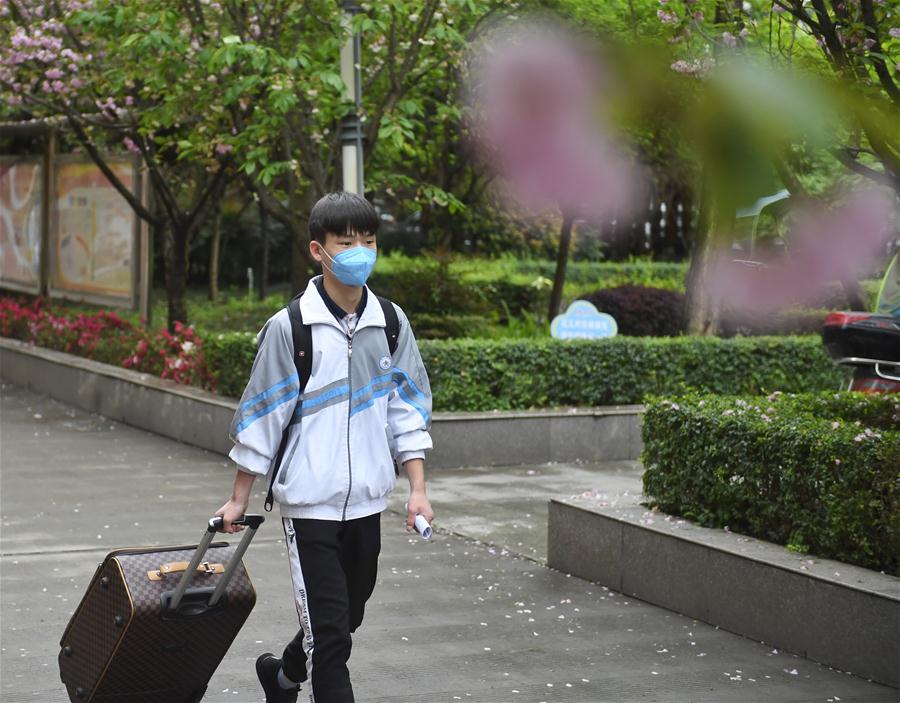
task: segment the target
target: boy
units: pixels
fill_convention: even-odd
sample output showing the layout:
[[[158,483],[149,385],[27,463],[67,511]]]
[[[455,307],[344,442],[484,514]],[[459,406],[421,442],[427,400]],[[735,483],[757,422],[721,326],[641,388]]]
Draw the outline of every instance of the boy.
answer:
[[[225,533],[243,529],[231,523],[247,510],[252,484],[257,476],[274,477],[273,496],[280,505],[301,629],[279,658],[267,653],[260,656],[255,666],[268,703],[296,702],[300,683],[304,681],[315,703],[353,703],[348,667],[352,634],[362,621],[365,603],[374,589],[380,544],[380,517],[395,482],[394,459],[407,470],[410,488],[405,529],[412,530],[417,513],[431,521],[434,515],[425,491],[424,450],[432,447],[429,430],[431,406],[430,385],[407,318],[395,305],[400,326],[396,350],[391,354],[385,331],[386,319],[378,298],[364,286],[376,259],[377,212],[364,198],[348,193],[332,193],[320,199],[309,214],[310,252],[324,273],[312,279],[299,301],[303,324],[310,325],[313,354],[310,377],[304,384],[295,367],[291,324],[287,308],[272,316],[260,333],[257,357],[229,433],[235,445],[229,455],[238,466],[231,498],[216,514],[223,516]],[[275,466],[285,428],[288,434],[281,462]]]

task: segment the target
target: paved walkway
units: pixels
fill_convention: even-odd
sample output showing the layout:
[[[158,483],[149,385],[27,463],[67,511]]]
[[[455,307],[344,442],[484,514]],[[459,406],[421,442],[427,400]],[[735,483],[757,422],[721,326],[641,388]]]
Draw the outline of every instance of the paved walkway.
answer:
[[[402,532],[400,513],[388,512],[383,523],[384,546],[379,582],[355,644],[351,665],[359,703],[504,702],[807,702],[848,701],[896,703],[898,692],[830,669],[544,568],[547,497],[595,489],[632,500],[640,474],[632,462],[595,466],[537,466],[505,470],[474,469],[433,472],[428,487],[443,528],[430,543]],[[95,416],[6,384],[0,395],[0,617],[0,702],[66,702],[57,667],[58,640],[99,561],[113,547],[181,543],[198,539],[207,519],[229,494],[233,471],[224,458]],[[263,701],[252,667],[258,652],[278,649],[296,628],[288,570],[277,521],[265,524],[245,560],[258,588],[258,605],[211,682],[205,703],[247,703]]]

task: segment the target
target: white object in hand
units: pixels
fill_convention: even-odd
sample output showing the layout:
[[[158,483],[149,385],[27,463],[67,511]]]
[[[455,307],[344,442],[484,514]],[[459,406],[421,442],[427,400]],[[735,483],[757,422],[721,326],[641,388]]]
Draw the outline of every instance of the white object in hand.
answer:
[[[417,513],[414,524],[416,531],[426,540],[430,540],[433,533],[432,529],[428,521],[422,515]],[[408,502],[404,507],[408,512]]]
[[[415,528],[425,540],[430,540],[432,536],[432,528],[424,516],[417,514],[415,521]]]

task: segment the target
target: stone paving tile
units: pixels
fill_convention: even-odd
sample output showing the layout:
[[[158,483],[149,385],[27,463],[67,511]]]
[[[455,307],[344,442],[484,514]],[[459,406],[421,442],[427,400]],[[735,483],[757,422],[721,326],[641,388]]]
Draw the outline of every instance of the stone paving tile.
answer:
[[[429,489],[444,526],[430,543],[402,532],[400,513],[389,511],[383,519],[384,544],[378,584],[355,644],[351,665],[359,703],[507,702],[759,702],[798,703],[835,701],[896,702],[898,692],[816,664],[543,567],[546,493],[558,485],[564,495],[600,488],[632,501],[635,464],[559,466],[433,472]],[[67,701],[57,670],[58,640],[96,565],[110,548],[127,545],[186,543],[197,539],[207,516],[225,500],[234,473],[223,458],[79,411],[7,384],[0,395],[0,671],[0,699],[3,703]],[[244,703],[263,701],[252,668],[257,653],[277,650],[294,632],[296,617],[290,597],[289,573],[277,520],[269,520],[245,558],[258,591],[258,604],[211,682],[205,701]]]

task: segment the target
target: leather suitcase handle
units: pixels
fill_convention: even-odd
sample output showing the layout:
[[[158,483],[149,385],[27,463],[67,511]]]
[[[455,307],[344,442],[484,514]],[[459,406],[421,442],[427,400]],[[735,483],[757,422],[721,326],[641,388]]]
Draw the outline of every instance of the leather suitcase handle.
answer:
[[[233,524],[245,525],[249,528],[235,550],[225,569],[224,573],[210,599],[208,605],[212,608],[222,596],[243,555],[260,525],[264,522],[264,517],[260,515],[246,515],[237,520]],[[169,604],[169,610],[176,611],[190,582],[209,546],[217,530],[222,529],[222,517],[213,517],[208,521],[207,528],[183,576],[172,594]]]
[[[172,562],[163,564],[156,570],[152,570],[147,572],[148,579],[152,581],[160,581],[165,579],[169,574],[185,572],[189,567],[189,562],[185,561],[181,562]],[[220,563],[214,564],[207,562],[203,562],[196,567],[196,573],[215,574],[220,574],[224,573],[224,565]]]

